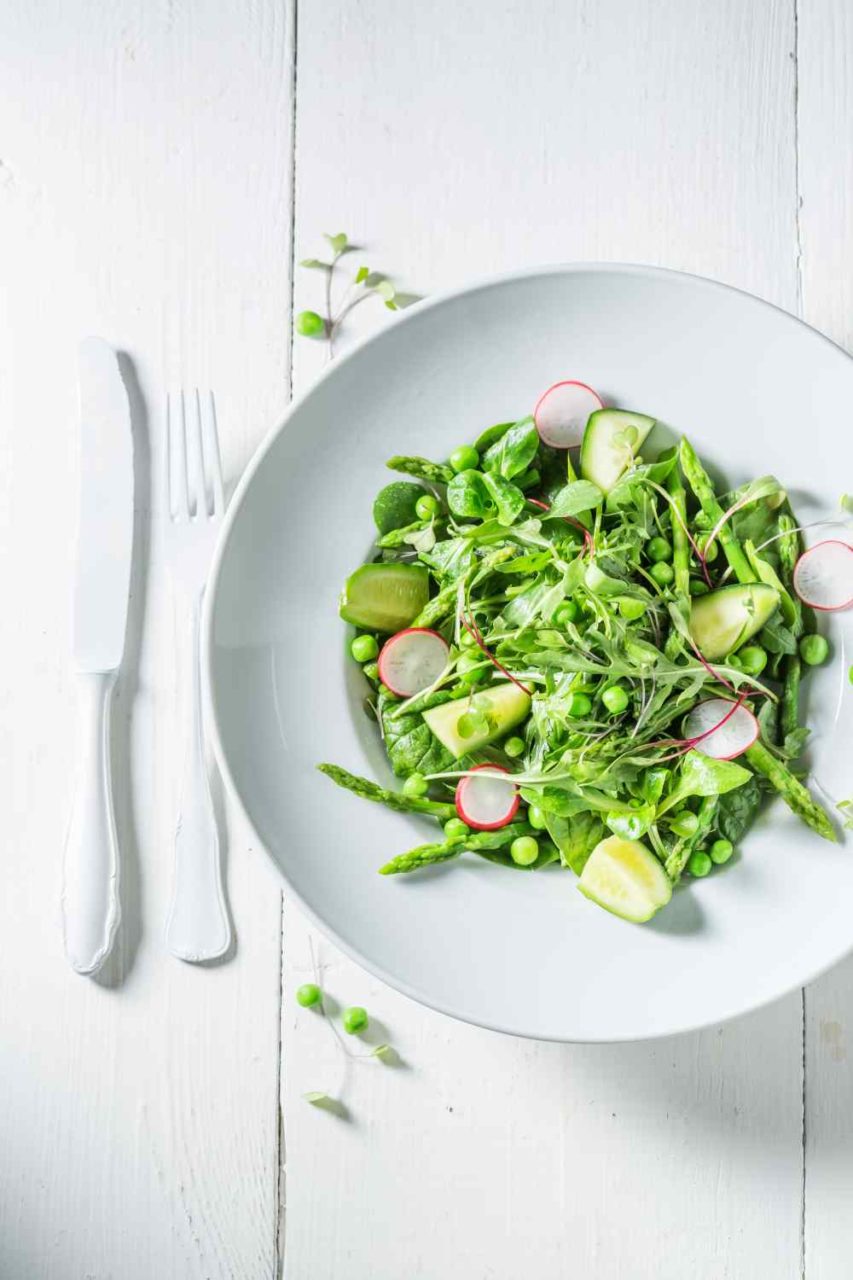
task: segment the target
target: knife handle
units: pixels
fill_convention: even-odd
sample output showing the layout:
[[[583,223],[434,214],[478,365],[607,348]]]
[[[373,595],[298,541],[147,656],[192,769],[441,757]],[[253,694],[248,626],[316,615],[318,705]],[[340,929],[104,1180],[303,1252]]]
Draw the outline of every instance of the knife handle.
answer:
[[[62,903],[66,955],[77,973],[91,975],[98,971],[111,950],[120,919],[118,851],[112,797],[110,757],[110,707],[116,672],[80,674],[78,772],[75,798],[65,851]]]

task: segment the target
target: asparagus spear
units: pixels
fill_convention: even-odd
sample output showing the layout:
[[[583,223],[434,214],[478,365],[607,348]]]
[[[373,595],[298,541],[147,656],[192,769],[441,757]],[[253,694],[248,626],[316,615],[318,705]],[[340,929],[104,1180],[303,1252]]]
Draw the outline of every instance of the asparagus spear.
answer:
[[[725,514],[717,498],[711,481],[694,450],[683,436],[679,445],[679,458],[684,475],[703,511],[714,528],[722,520]],[[720,527],[717,537],[732,570],[741,583],[755,582],[755,575],[744,552],[729,523],[725,523]]]
[[[436,864],[453,858],[465,851],[474,852],[504,848],[520,835],[535,834],[527,823],[515,823],[494,832],[483,832],[449,838],[439,843],[421,845],[396,857],[380,868],[380,874],[385,875],[408,873],[419,869],[424,866]]]
[[[837,840],[836,833],[825,810],[817,803],[799,780],[759,740],[746,750],[746,758],[755,770],[766,778],[794,812],[822,837],[833,842]]]
[[[666,859],[665,868],[667,874],[675,884],[679,880],[692,853],[700,844],[712,827],[718,803],[718,796],[707,796],[702,799],[698,814],[699,824],[696,831],[692,836],[679,841]]]
[[[352,774],[340,767],[332,764],[325,763],[317,766],[320,771],[330,778],[338,785],[366,799],[382,804],[391,809],[402,812],[413,812],[431,815],[442,821],[457,817],[454,804],[433,801],[426,797],[408,796],[402,793],[386,790],[370,780]]]
[[[686,510],[686,493],[677,461],[667,479],[667,488],[672,500],[671,519],[673,554],[673,567],[675,575],[675,590],[685,604],[689,606],[689,562],[690,548],[686,530],[687,515]]]
[[[787,513],[781,513],[778,522],[780,533],[785,533],[778,541],[779,556],[783,579],[789,592],[794,611],[791,630],[797,639],[803,634],[805,621],[803,605],[793,589],[793,572],[801,550],[801,542],[793,517]],[[784,666],[781,704],[780,731],[783,742],[787,735],[799,727],[799,696],[801,673],[801,664],[799,653],[786,655]]]
[[[458,593],[458,585],[455,581],[440,590],[438,594],[431,599],[427,603],[410,625],[414,627],[420,627],[431,628],[446,615],[455,609]]]
[[[376,539],[376,546],[383,548],[396,548],[405,545],[406,536],[410,534],[420,532],[426,527],[424,522],[419,520],[410,524],[402,526],[392,530]]]
[[[677,460],[667,480],[667,489],[672,500],[671,507],[671,522],[673,551],[674,587],[678,602],[685,612],[685,617],[690,605],[689,582],[689,565],[690,547],[686,529],[686,495]],[[680,635],[676,630],[672,630],[666,642],[666,655],[671,661],[675,660],[681,651],[682,643]]]
[[[421,479],[431,483],[448,484],[453,478],[454,472],[450,467],[444,464],[439,464],[417,456],[403,456],[397,455],[388,460],[386,465],[389,469]]]

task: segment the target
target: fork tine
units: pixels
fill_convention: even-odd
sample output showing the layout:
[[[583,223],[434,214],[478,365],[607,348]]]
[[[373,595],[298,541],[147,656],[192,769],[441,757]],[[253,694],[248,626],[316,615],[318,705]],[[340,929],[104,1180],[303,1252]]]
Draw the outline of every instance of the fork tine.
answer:
[[[206,518],[209,514],[202,439],[201,409],[198,389],[195,388],[186,432],[188,467],[188,480],[190,512],[200,519]]]
[[[183,392],[176,398],[169,395],[167,399],[167,449],[166,466],[168,483],[170,519],[178,520],[187,520],[189,515],[189,503],[187,483],[186,436],[185,425],[185,410]]]
[[[205,459],[212,483],[213,503],[213,516],[222,516],[225,507],[224,492],[215,403],[213,392],[209,390],[205,403],[205,411],[202,416],[204,439]]]

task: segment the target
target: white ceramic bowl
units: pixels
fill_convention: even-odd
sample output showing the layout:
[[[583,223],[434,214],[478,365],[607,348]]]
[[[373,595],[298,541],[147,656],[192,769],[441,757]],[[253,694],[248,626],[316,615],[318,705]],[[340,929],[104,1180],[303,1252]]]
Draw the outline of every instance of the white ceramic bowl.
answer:
[[[853,361],[827,339],[776,308],[730,288],[686,275],[639,267],[581,265],[536,270],[499,279],[420,305],[332,366],[269,437],[243,478],[227,516],[207,597],[205,645],[219,764],[264,845],[312,919],[362,964],[414,998],[462,1019],[530,1037],[609,1041],[658,1036],[718,1021],[754,1008],[807,981],[847,952],[853,942],[853,848],[821,842],[775,801],[744,842],[741,859],[722,872],[682,890],[652,924],[635,928],[585,901],[568,871],[520,874],[472,857],[408,877],[380,878],[375,869],[392,855],[431,837],[433,824],[372,805],[336,788],[314,765],[328,759],[387,783],[391,778],[378,737],[361,708],[361,675],[347,655],[348,630],[336,617],[339,586],[371,549],[371,499],[391,477],[383,463],[394,452],[443,457],[491,423],[527,414],[541,391],[559,377],[577,377],[596,387],[609,403],[644,411],[689,437],[731,485],[771,471],[783,479],[803,520],[832,511],[853,476]],[[837,799],[853,790],[853,770],[844,778],[851,728],[842,635],[850,616],[829,614],[822,624],[834,638],[834,660],[810,681],[809,718],[817,727],[812,757],[816,773]]]

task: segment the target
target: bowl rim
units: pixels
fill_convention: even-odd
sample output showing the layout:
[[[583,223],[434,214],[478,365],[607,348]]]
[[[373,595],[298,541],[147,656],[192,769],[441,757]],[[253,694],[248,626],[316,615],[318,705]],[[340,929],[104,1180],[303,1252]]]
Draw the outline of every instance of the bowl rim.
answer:
[[[613,261],[581,261],[543,264],[475,278],[459,286],[419,301],[396,316],[392,322],[354,342],[351,348],[326,366],[304,391],[293,397],[281,419],[268,430],[245,467],[230,498],[216,544],[204,594],[201,627],[201,670],[207,706],[210,710],[208,728],[216,762],[231,797],[261,848],[308,920],[350,959],[394,989],[420,1004],[462,1022],[502,1034],[554,1043],[622,1044],[658,1040],[677,1035],[685,1035],[741,1018],[767,1007],[805,987],[853,953],[853,930],[847,948],[774,994],[709,1019],[655,1029],[643,1034],[631,1033],[581,1037],[553,1035],[479,1019],[447,1003],[433,999],[368,958],[316,913],[294,886],[258,830],[231,769],[221,732],[213,676],[213,624],[221,572],[232,530],[254,478],[269,453],[294,416],[340,368],[359,357],[363,349],[380,341],[394,329],[461,297],[536,278],[579,274],[624,275],[664,280],[736,295],[798,326],[853,363],[853,356],[835,341],[794,313],[745,289],[700,274],[648,264]]]

